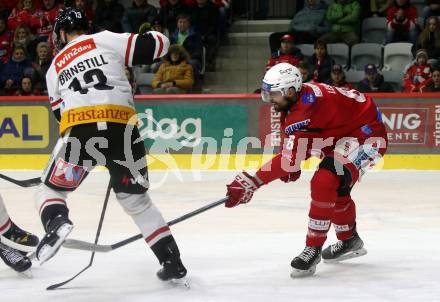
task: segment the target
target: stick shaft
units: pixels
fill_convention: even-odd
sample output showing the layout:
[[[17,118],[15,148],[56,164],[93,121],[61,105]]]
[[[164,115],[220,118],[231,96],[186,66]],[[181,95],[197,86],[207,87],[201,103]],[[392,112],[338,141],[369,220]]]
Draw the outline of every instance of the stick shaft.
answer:
[[[0,173],[0,178],[22,187],[32,187],[41,184],[41,179],[40,177],[23,180],[17,180]]]
[[[94,244],[96,245],[99,239],[100,234],[102,227],[106,211],[109,198],[112,186],[111,185],[111,180],[110,180],[108,185],[104,202],[100,217],[100,218],[96,234]],[[95,254],[95,251],[92,251],[91,257],[88,265],[75,275],[69,279],[65,281],[51,285],[46,288],[48,290],[54,290],[72,281],[86,270],[92,266]]]
[[[138,234],[118,242],[111,245],[99,245],[79,240],[71,239],[67,239],[64,246],[67,248],[95,251],[98,252],[108,252],[119,248],[126,245],[143,238],[143,234]],[[218,206],[226,202],[227,198],[223,198],[193,211],[175,219],[168,222],[167,225],[171,226],[178,223]]]

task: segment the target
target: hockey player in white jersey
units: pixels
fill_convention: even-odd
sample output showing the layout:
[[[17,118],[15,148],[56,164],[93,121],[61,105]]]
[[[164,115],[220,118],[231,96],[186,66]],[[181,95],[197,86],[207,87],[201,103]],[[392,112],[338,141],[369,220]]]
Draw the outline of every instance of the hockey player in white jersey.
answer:
[[[10,219],[2,198],[0,194],[0,236],[10,241],[23,245],[36,247],[38,245],[39,241],[38,237],[20,228]],[[32,265],[31,260],[26,255],[26,253],[16,250],[4,243],[0,239],[0,257],[4,262],[7,265],[16,271],[21,273],[30,269]]]
[[[181,261],[179,250],[168,226],[158,209],[154,206],[147,192],[148,176],[145,148],[142,141],[136,142],[139,138],[139,130],[129,120],[136,115],[130,84],[124,72],[125,66],[149,64],[166,54],[169,46],[167,37],[157,32],[149,32],[143,35],[126,33],[120,34],[105,31],[90,35],[86,34],[88,26],[87,19],[82,11],[72,8],[67,8],[59,12],[54,25],[54,43],[60,50],[53,60],[46,77],[48,92],[52,109],[60,124],[60,139],[53,151],[52,156],[42,176],[42,183],[36,194],[36,203],[46,234],[37,249],[37,258],[43,263],[53,257],[73,228],[73,223],[69,220],[66,200],[68,193],[74,191],[96,165],[105,165],[109,170],[112,187],[120,204],[128,215],[133,219],[162,266],[156,275],[162,280],[182,279],[186,274],[186,270]],[[126,148],[130,148],[128,157],[132,157],[137,164],[141,162],[140,174],[135,176],[131,173],[132,169],[116,162],[126,160]],[[123,139],[127,126],[129,130],[128,143]]]

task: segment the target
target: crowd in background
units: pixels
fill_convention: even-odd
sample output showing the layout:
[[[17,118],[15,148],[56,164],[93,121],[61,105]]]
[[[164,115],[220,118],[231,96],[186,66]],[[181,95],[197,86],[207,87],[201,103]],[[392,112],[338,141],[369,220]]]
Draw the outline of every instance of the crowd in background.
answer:
[[[0,0],[0,95],[42,95],[47,94],[45,75],[55,52],[51,38],[54,22],[59,10],[66,6],[73,6],[84,10],[89,21],[89,34],[105,30],[116,32],[144,33],[151,30],[160,31],[169,37],[172,44],[168,55],[150,66],[142,66],[140,70],[147,70],[154,73],[154,78],[151,83],[155,93],[185,93],[193,90],[200,81],[204,70],[211,71],[215,70],[215,59],[220,40],[225,34],[229,22],[231,0],[160,0],[160,7],[156,7],[148,3],[148,0],[134,0],[130,7],[126,8],[117,0],[67,0],[63,1],[51,0]],[[136,72],[128,70],[134,86]],[[140,91],[135,87],[133,91]]]
[[[272,55],[267,64],[267,68],[279,62],[288,62],[298,67],[303,73],[305,82],[311,81],[321,82],[338,86],[350,87],[345,79],[345,71],[328,53],[327,45],[331,43],[344,43],[350,47],[361,42],[361,25],[364,18],[386,17],[386,23],[384,44],[399,42],[407,42],[413,44],[414,61],[410,64],[402,67],[402,92],[427,92],[440,91],[439,73],[440,33],[439,19],[440,13],[440,0],[426,0],[423,9],[420,14],[410,0],[306,0],[297,2],[297,10],[286,32],[273,33],[270,37],[270,44]],[[363,92],[391,92],[395,89],[385,82],[380,70],[384,66],[377,66],[372,63],[364,66],[365,77],[354,87]],[[305,58],[295,44],[313,44],[314,52],[312,56]]]
[[[153,6],[146,0],[134,0],[129,7],[116,0],[0,0],[0,95],[47,95],[45,76],[55,53],[51,37],[55,18],[59,10],[66,6],[74,6],[84,10],[89,21],[89,33],[103,31],[142,33],[151,30],[160,31],[169,37],[172,45],[167,56],[149,66],[143,66],[127,70],[127,74],[131,80],[134,93],[139,93],[135,78],[138,73],[151,73],[151,93],[184,93],[201,91],[204,71],[215,71],[217,52],[221,42],[226,35],[233,16],[248,18],[250,13],[254,19],[265,19],[268,15],[268,0],[158,0],[160,7]],[[355,85],[349,84],[345,78],[346,67],[336,63],[328,53],[327,45],[331,43],[344,43],[351,47],[361,41],[361,25],[363,19],[371,17],[387,17],[385,43],[404,41],[413,43],[414,62],[403,68],[402,86],[404,92],[440,91],[439,57],[440,53],[440,0],[426,0],[422,13],[408,0],[298,0],[289,28],[284,32],[273,33],[269,39],[272,54],[267,64],[266,69],[280,62],[288,62],[298,67],[303,75],[304,82],[315,81],[350,88],[355,88],[365,92],[389,92],[394,90],[383,78],[380,65],[368,64],[364,65],[365,78]],[[306,58],[295,45],[306,43],[313,44],[314,53]],[[254,11],[249,12],[249,1],[254,1]],[[418,21],[418,16],[422,16],[422,22]]]

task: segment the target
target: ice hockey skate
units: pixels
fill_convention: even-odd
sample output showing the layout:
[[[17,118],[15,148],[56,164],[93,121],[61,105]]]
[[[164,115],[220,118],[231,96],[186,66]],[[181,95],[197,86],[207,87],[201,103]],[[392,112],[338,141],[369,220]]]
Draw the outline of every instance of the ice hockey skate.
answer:
[[[171,236],[157,243],[152,249],[158,257],[162,267],[156,274],[159,279],[166,282],[170,282],[179,285],[183,285],[188,288],[190,287],[188,278],[186,277],[187,271],[182,262],[180,258],[180,253],[176,243]]]
[[[30,259],[24,255],[19,251],[9,247],[1,243],[0,244],[0,257],[4,262],[8,266],[17,272],[22,274],[28,277],[32,277],[31,270],[32,263]]]
[[[310,247],[306,246],[302,253],[293,259],[291,263],[292,268],[291,277],[294,278],[305,277],[313,275],[315,273],[317,264],[321,261],[321,247]]]
[[[362,256],[367,254],[367,250],[363,248],[363,242],[355,230],[353,236],[348,239],[344,240],[340,240],[336,243],[327,247],[322,253],[322,257],[325,263],[333,263],[342,261]]]
[[[182,285],[190,289],[189,279],[185,276],[187,275],[187,271],[182,262],[179,257],[179,259],[167,260],[162,264],[162,268],[157,272],[157,276],[160,280],[165,281],[169,281],[173,283],[178,285]]]
[[[5,237],[14,242],[20,244],[33,247],[37,246],[39,243],[39,238],[35,235],[24,230],[18,227],[16,224],[12,223],[11,229],[7,232]]]
[[[73,228],[72,222],[67,218],[63,216],[59,215],[50,222],[47,229],[47,233],[40,243],[37,248],[36,255],[41,265],[47,261],[55,255],[66,238],[69,235]]]

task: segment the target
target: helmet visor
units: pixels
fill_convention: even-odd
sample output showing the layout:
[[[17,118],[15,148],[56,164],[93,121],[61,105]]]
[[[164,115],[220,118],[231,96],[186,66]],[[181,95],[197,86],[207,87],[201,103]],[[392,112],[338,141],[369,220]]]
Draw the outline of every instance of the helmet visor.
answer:
[[[271,91],[272,85],[271,85],[264,82],[262,84],[261,93],[261,97],[263,101],[263,102],[270,103],[271,99],[275,97],[278,97],[282,95],[282,92],[280,91]]]

